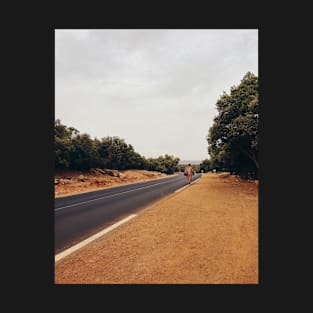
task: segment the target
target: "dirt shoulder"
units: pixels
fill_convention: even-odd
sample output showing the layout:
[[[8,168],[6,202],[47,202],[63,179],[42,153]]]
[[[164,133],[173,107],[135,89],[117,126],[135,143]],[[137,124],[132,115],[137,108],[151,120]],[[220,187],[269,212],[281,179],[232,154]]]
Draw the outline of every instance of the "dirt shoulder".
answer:
[[[55,198],[57,198],[97,190],[135,183],[164,178],[172,176],[177,174],[169,175],[155,171],[139,170],[135,170],[113,171],[113,174],[119,176],[112,176],[99,171],[84,171],[86,172],[65,170],[63,171],[58,171],[55,175],[55,180],[58,184],[55,185]]]
[[[258,184],[254,181],[244,181],[236,177],[225,174],[211,174],[205,174],[197,182],[141,211],[135,218],[113,230],[109,233],[61,260],[55,265],[55,283],[60,284],[254,284],[258,283]]]

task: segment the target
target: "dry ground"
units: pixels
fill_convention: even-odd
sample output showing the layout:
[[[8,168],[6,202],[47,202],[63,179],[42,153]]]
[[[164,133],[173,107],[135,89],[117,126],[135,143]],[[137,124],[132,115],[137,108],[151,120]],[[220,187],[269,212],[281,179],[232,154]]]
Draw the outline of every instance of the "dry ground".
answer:
[[[62,183],[55,185],[55,198],[77,194],[96,190],[109,188],[122,185],[128,184],[163,178],[171,176],[163,173],[153,171],[139,170],[128,170],[120,171],[121,177],[114,177],[107,175],[96,175],[89,172],[72,171],[68,170],[59,171],[55,174],[55,178],[71,178],[67,179]],[[81,174],[84,178],[84,181],[78,178]]]
[[[56,263],[55,268],[55,284],[258,284],[258,181],[244,181],[236,177],[225,174],[204,174],[200,180],[179,192],[167,197],[142,211],[133,219],[93,242]]]

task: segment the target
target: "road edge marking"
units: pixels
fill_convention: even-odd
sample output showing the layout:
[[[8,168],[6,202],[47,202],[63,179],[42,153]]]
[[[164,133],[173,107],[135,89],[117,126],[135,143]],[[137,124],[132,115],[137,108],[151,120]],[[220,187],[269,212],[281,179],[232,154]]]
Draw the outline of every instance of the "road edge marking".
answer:
[[[116,228],[122,224],[137,216],[137,214],[132,214],[127,217],[110,226],[95,234],[67,249],[56,255],[55,256],[55,263],[74,252],[83,247],[107,233]]]
[[[186,185],[182,187],[174,192],[175,193],[179,192],[193,184],[197,182],[201,177],[198,178],[194,181],[189,184]]]
[[[189,184],[185,186],[184,186],[174,192],[176,193],[181,191],[189,186]]]

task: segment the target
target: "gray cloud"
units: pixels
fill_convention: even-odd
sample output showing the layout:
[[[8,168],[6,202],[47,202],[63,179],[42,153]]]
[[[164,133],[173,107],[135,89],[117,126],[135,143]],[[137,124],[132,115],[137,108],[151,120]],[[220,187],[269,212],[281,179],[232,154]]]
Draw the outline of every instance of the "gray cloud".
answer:
[[[206,136],[216,114],[215,103],[224,90],[228,93],[231,86],[239,84],[244,74],[249,70],[258,75],[258,37],[257,30],[56,30],[55,54],[56,88],[55,114],[66,126],[72,126],[97,138],[112,135],[120,136],[135,147],[136,151],[148,157],[155,157],[166,153],[175,155],[183,159],[201,159],[208,158]]]

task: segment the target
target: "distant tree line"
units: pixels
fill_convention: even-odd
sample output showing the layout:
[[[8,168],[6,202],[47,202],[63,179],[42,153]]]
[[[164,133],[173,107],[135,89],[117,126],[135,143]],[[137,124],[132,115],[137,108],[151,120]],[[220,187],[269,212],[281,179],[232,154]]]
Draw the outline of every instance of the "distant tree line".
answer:
[[[200,165],[198,164],[194,164],[190,163],[195,172],[198,173],[200,172]],[[179,164],[178,166],[178,170],[176,171],[180,172],[184,172],[185,169],[187,165],[185,164]]]
[[[94,168],[103,168],[120,170],[133,169],[143,169],[153,171],[158,171],[163,173],[172,174],[177,170],[177,165],[180,159],[166,154],[157,158],[146,158],[135,151],[132,145],[126,143],[125,140],[115,136],[108,136],[101,139],[93,139],[87,134],[81,134],[76,128],[64,126],[58,118],[55,122],[54,133],[55,155],[55,169],[87,170]]]
[[[258,121],[259,115],[258,110],[259,104],[258,81],[258,77],[249,71],[243,78],[238,86],[231,87],[230,94],[223,92],[216,104],[218,114],[215,118],[212,126],[207,137],[210,159],[206,159],[201,163],[200,168],[204,171],[215,169],[218,171],[227,171],[245,178],[257,178],[259,165],[258,160]]]

